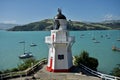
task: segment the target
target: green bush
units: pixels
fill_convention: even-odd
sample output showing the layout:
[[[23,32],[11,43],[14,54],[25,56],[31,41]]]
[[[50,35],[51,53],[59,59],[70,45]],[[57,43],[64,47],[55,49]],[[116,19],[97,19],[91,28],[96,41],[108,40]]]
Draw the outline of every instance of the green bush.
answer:
[[[35,60],[37,59],[32,58],[24,60],[24,62],[22,64],[18,65],[18,69],[21,71],[26,69],[30,67],[39,61]]]
[[[15,72],[20,70],[17,68],[13,68],[9,71],[14,72]]]
[[[2,74],[2,71],[0,71],[0,74]]]
[[[39,61],[33,58],[28,58],[30,59],[26,59],[22,62],[24,63],[19,64],[17,67],[17,68],[8,69],[1,71],[0,70],[0,74],[5,73],[13,72],[26,70],[26,69],[30,67],[38,62]]]
[[[98,60],[96,58],[90,57],[89,57],[87,66],[92,69],[95,70],[97,70],[98,64]]]
[[[76,57],[75,55],[75,59],[74,63],[75,65],[80,67],[80,64],[82,64],[94,70],[97,70],[98,64],[99,64],[97,59],[92,57],[89,57],[89,53],[85,51],[82,51],[84,52],[80,52],[82,53],[78,55]]]
[[[120,77],[120,64],[118,64],[117,67],[114,68],[111,74],[115,76],[116,76]]]
[[[7,69],[2,72],[4,73],[9,73],[10,71],[10,69]]]

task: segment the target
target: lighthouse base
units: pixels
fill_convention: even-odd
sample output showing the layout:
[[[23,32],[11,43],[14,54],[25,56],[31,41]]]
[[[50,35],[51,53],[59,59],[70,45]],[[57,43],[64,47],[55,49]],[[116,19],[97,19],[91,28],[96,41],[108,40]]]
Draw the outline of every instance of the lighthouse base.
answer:
[[[47,68],[46,66],[47,71],[52,72],[70,72],[73,67],[71,67],[68,69],[52,69],[52,68],[47,66]]]

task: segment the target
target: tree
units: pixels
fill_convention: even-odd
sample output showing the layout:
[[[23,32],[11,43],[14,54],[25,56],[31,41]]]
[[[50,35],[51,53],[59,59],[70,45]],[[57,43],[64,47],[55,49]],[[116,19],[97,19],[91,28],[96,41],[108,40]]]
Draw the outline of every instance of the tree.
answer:
[[[97,58],[89,57],[88,61],[88,65],[87,66],[92,69],[95,70],[97,70],[98,64],[98,60],[96,59]]]
[[[114,68],[111,74],[115,76],[116,76],[120,77],[120,64],[118,64],[117,67]]]
[[[28,68],[33,64],[37,63],[38,61],[36,59],[32,58],[28,59],[26,59],[22,64],[18,65],[18,69],[21,71],[27,69]]]
[[[2,71],[0,71],[0,74],[2,74]]]
[[[8,69],[1,71],[0,70],[0,74],[12,72],[22,71],[25,70],[38,62],[40,60],[36,60],[35,58],[31,58],[23,60],[23,63],[20,63],[16,68]]]
[[[82,64],[94,70],[97,70],[98,64],[99,64],[97,59],[92,57],[89,57],[89,53],[85,51],[82,51],[81,54],[80,54],[76,56],[75,55],[75,59],[74,63],[75,65],[80,67],[80,64]]]

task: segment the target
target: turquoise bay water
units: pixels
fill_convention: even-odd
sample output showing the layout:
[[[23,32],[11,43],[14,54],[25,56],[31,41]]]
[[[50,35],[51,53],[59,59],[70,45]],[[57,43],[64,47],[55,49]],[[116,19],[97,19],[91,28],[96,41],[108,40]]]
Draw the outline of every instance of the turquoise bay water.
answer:
[[[115,64],[120,64],[120,52],[115,52],[111,50],[112,46],[115,45],[120,48],[120,41],[116,41],[120,35],[120,30],[105,30],[107,31],[102,30],[104,31],[70,31],[70,35],[75,37],[76,42],[74,44],[72,48],[73,55],[78,55],[81,51],[86,50],[92,58],[93,57],[98,58],[99,62],[98,70],[104,73],[110,73],[112,69],[117,65]],[[35,58],[39,59],[43,58],[47,58],[48,52],[48,48],[47,44],[45,44],[44,40],[45,36],[49,36],[50,34],[50,32],[48,31],[29,31],[19,32],[21,31],[15,32],[5,31],[1,30],[0,33],[0,70],[2,70],[15,67],[22,62],[18,57],[19,55],[23,54],[23,45],[18,42],[22,41],[26,41],[26,52],[31,51],[35,57]],[[96,39],[97,40],[101,42],[99,43],[94,43],[92,39],[93,35]],[[30,49],[29,45],[32,43],[38,44],[37,45],[36,47],[31,47]],[[84,37],[83,35],[81,39],[81,34],[84,34]],[[110,39],[107,39],[107,34]],[[100,36],[103,35],[103,38]]]

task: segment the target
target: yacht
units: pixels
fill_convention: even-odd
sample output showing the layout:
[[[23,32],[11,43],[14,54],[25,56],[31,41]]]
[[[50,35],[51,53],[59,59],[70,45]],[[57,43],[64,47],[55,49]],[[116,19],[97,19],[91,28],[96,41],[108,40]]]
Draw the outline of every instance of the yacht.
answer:
[[[118,38],[117,41],[120,41],[120,38]]]
[[[29,53],[25,53],[19,56],[20,59],[24,59],[33,57],[32,53],[30,51]]]
[[[25,41],[21,41],[23,42],[18,42],[23,44],[23,53],[25,53],[19,56],[20,59],[24,59],[28,58],[33,57],[32,53],[31,52],[27,52],[26,54],[25,49]]]
[[[115,46],[113,46],[112,49],[114,51],[119,51],[120,53],[120,48],[119,48]]]
[[[31,47],[38,46],[36,44],[32,43],[30,45]]]
[[[92,42],[96,43],[100,43],[100,41],[95,40]]]

